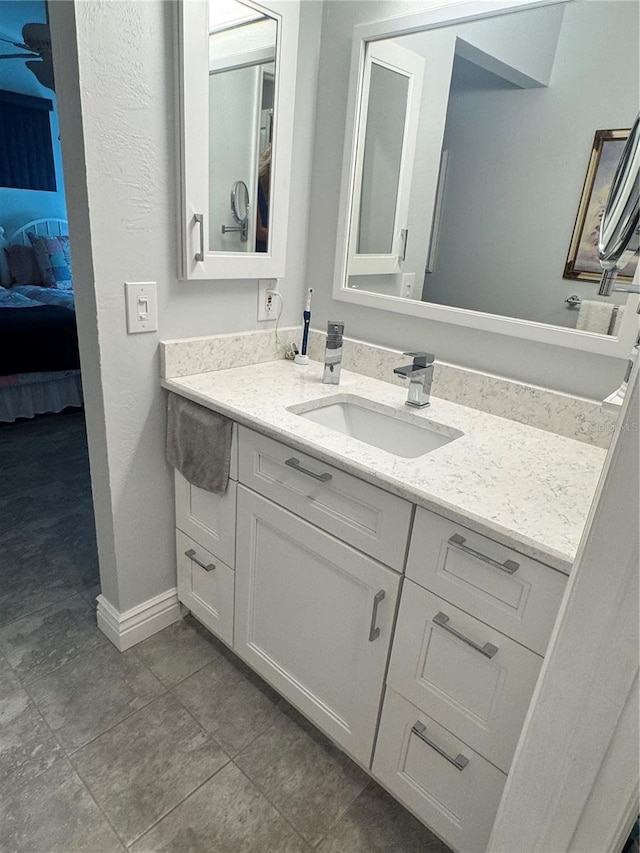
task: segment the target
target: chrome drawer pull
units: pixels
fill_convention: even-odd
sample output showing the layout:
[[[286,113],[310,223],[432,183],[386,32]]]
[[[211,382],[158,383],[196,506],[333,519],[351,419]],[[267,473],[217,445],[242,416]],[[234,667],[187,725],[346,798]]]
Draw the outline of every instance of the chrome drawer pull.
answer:
[[[385,590],[381,590],[375,594],[374,599],[372,613],[369,636],[369,641],[372,642],[376,640],[380,635],[380,628],[376,626],[378,609],[380,603],[385,597]]]
[[[512,560],[508,559],[501,563],[465,545],[465,537],[459,534],[454,534],[449,539],[447,543],[477,558],[510,575],[516,572],[520,564]]]
[[[194,562],[205,571],[208,572],[215,570],[216,566],[215,564],[211,563],[207,565],[202,562],[196,557],[196,553],[194,549],[190,549],[184,552],[187,557]]]
[[[426,728],[424,724],[418,721],[412,727],[411,731],[425,743],[455,767],[461,771],[469,764],[469,759],[459,753],[454,759],[429,739],[426,735]]]
[[[438,612],[432,621],[437,625],[443,628],[448,632],[486,657],[490,659],[499,651],[499,648],[488,642],[481,646],[472,640],[457,631],[449,625],[449,617],[442,612]]]
[[[321,474],[317,474],[301,466],[300,460],[294,457],[286,460],[284,464],[321,482],[328,482],[332,479],[332,475],[327,472]]]
[[[194,214],[194,219],[195,223],[199,226],[199,236],[200,240],[199,245],[199,251],[195,255],[195,262],[204,262],[204,218],[203,214]]]

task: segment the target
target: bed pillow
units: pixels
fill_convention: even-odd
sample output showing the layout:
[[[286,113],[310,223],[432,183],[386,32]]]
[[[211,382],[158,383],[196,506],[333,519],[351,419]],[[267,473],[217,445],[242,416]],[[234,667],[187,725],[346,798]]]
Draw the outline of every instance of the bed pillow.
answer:
[[[31,284],[42,285],[42,276],[32,247],[19,244],[11,244],[5,247],[5,253],[7,260],[10,280],[9,281],[10,286]]]
[[[68,290],[72,290],[72,276],[69,237],[65,236],[54,237],[42,236],[29,232],[28,236],[34,251],[37,263],[41,273],[43,285]]]

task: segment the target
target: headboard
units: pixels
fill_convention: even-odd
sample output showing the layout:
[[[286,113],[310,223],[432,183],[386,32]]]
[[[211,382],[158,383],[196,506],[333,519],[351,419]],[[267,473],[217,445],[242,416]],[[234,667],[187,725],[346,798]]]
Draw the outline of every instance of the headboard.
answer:
[[[61,219],[36,219],[25,224],[11,234],[5,241],[8,244],[16,244],[29,245],[28,234],[30,232],[40,236],[57,236],[68,235],[68,221]]]

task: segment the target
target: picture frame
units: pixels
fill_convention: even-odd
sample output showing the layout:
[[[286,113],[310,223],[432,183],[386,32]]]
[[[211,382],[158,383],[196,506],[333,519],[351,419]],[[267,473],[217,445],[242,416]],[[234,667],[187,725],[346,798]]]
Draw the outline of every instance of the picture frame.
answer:
[[[610,187],[626,141],[631,129],[605,129],[595,131],[594,140],[563,274],[562,278],[596,282],[601,280],[602,272],[598,259],[597,246],[600,224]],[[637,254],[618,275],[618,280],[631,283],[639,260]]]

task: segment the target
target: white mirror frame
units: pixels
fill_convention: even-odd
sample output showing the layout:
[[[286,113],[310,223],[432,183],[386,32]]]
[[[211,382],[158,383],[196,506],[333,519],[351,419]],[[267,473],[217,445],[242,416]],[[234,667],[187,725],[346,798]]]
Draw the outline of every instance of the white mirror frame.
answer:
[[[352,43],[351,64],[337,234],[333,295],[335,299],[439,322],[452,324],[554,345],[620,358],[627,358],[635,342],[638,332],[638,295],[629,294],[618,336],[613,337],[520,319],[363,291],[346,287],[352,199],[354,194],[361,96],[367,42],[404,35],[417,31],[483,18],[499,13],[564,3],[570,0],[462,0],[458,3],[355,27]],[[635,278],[636,285],[640,280],[640,266]]]
[[[277,21],[275,100],[270,199],[269,248],[267,253],[208,251],[209,215],[209,69],[208,0],[181,0],[178,10],[180,161],[181,215],[180,219],[181,259],[180,278],[188,280],[202,280],[280,278],[285,272],[287,234],[289,217],[290,171],[292,158],[299,19],[299,0],[266,0],[260,3],[249,0],[240,0],[243,4]],[[233,176],[229,176],[229,187],[233,182]],[[202,244],[205,248],[199,260]]]

